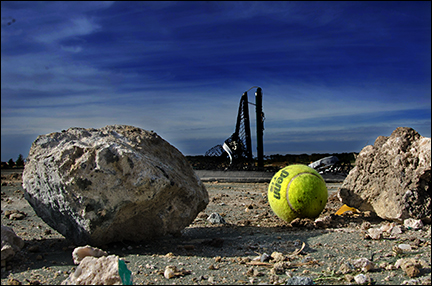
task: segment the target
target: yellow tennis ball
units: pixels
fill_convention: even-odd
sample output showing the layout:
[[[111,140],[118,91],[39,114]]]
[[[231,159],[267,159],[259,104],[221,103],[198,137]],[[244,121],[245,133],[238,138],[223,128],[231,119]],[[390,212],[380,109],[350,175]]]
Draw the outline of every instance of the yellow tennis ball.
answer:
[[[313,218],[318,217],[327,203],[328,193],[324,179],[321,176],[316,170],[305,165],[301,165],[297,164],[288,166],[280,170],[273,176],[268,189],[268,197],[269,203],[272,209],[277,216],[286,222],[290,222],[296,218]]]

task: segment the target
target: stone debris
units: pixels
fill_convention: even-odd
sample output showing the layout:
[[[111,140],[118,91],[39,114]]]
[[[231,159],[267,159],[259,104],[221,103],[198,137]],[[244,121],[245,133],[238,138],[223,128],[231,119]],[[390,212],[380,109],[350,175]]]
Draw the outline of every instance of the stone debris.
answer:
[[[225,219],[219,214],[217,213],[213,213],[208,216],[207,221],[212,224],[226,224],[226,223]]]
[[[352,272],[356,269],[355,268],[350,262],[346,261],[345,260],[343,264],[342,262],[342,264],[339,268],[340,273],[343,274],[347,274]]]
[[[373,145],[369,145],[363,148],[356,159],[356,165],[350,172],[338,190],[338,196],[341,202],[362,211],[374,211],[380,218],[400,222],[409,218],[427,220],[430,224],[431,218],[431,198],[429,189],[431,178],[431,138],[424,137],[417,133],[414,129],[406,127],[398,127],[389,137],[379,136]]]
[[[371,281],[369,277],[363,274],[359,274],[355,276],[354,279],[356,283],[361,285],[363,284],[370,283]]]
[[[360,268],[362,272],[367,272],[371,271],[375,269],[375,267],[374,263],[369,260],[370,259],[365,258],[361,258],[354,261],[353,262],[353,266],[357,268]]]
[[[177,235],[194,220],[199,212],[205,209],[209,201],[207,190],[195,173],[186,158],[181,152],[154,132],[126,125],[110,125],[99,129],[70,128],[61,132],[38,136],[31,146],[23,174],[24,196],[36,212],[48,225],[78,245],[90,244],[99,246],[118,241],[139,241],[151,239],[168,234]]]
[[[87,246],[79,247],[75,248],[73,252],[72,253],[72,257],[75,264],[80,264],[80,263],[84,258],[85,257],[90,256],[97,257],[106,256],[109,254],[108,253],[98,248],[92,247],[89,245],[85,245]]]
[[[12,220],[19,220],[23,219],[28,215],[24,212],[19,210],[7,210],[4,212],[4,216],[9,219]]]
[[[382,238],[382,233],[383,233],[381,229],[377,228],[369,228],[368,230],[368,234],[371,239],[377,240]]]
[[[25,244],[23,240],[18,236],[17,236],[12,228],[5,226],[1,225],[1,267],[5,267],[6,266],[6,262],[12,259],[18,251],[19,251],[23,248]]]
[[[169,265],[167,266],[166,266],[164,271],[159,272],[159,274],[161,274],[167,279],[169,279],[178,277],[182,277],[186,275],[190,275],[192,272],[183,268],[178,269],[177,266],[173,265]]]
[[[413,278],[413,277],[417,277],[421,273],[420,269],[429,267],[430,269],[430,265],[428,265],[428,263],[421,259],[411,258],[400,258],[402,259],[397,260],[395,264],[395,268],[400,268],[405,272],[407,276]]]
[[[129,281],[122,281],[122,278],[119,273],[119,257],[115,255],[110,255],[108,256],[103,256],[98,258],[90,256],[86,256],[80,263],[75,272],[71,273],[69,277],[60,284],[63,285],[121,285],[125,284],[124,282],[130,283],[132,279],[131,277]]]
[[[332,220],[331,216],[325,216],[323,217],[319,217],[316,219],[315,220],[315,226],[318,228],[325,228],[329,226],[331,224]]]
[[[288,278],[285,283],[285,285],[314,285],[314,284],[313,280],[309,277],[293,276],[295,277]]]
[[[423,223],[420,219],[415,219],[409,218],[404,220],[404,226],[409,229],[413,229],[415,230],[423,228],[424,224]]]

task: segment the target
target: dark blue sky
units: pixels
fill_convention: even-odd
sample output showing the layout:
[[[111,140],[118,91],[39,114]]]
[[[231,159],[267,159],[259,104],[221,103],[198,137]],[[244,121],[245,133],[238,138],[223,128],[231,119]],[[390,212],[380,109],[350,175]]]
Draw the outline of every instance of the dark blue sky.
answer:
[[[239,101],[242,94],[252,86],[260,86],[263,91],[263,104],[265,115],[264,154],[358,152],[381,135],[388,136],[399,126],[413,127],[423,136],[431,137],[431,3],[410,1],[360,2],[237,2],[225,1],[196,2],[12,2],[1,2],[1,161],[16,159],[21,152],[25,158],[36,136],[74,127],[98,128],[111,124],[128,124],[156,132],[186,155],[202,155],[213,146],[220,144],[234,132]],[[253,152],[256,156],[254,105],[250,105]],[[254,102],[254,89],[249,92],[249,101]]]

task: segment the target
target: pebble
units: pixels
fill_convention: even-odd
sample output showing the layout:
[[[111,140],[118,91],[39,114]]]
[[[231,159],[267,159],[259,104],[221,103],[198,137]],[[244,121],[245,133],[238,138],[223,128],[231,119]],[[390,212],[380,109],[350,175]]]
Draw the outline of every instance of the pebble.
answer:
[[[399,244],[398,247],[403,250],[406,251],[412,250],[411,245],[407,244]]]
[[[225,224],[226,222],[222,216],[220,214],[216,213],[212,213],[212,215],[211,213],[207,219],[207,221],[208,221],[212,224]]]
[[[294,276],[295,277],[288,278],[285,283],[285,285],[314,285],[314,283],[312,279],[308,277]]]
[[[353,265],[357,268],[362,268],[360,269],[364,272],[367,272],[372,270],[376,267],[374,267],[374,263],[369,260],[370,259],[365,258],[361,258],[354,261],[353,260]]]
[[[382,230],[378,228],[369,228],[368,230],[368,234],[372,239],[377,240],[381,239],[382,237]]]
[[[424,225],[423,224],[421,220],[417,219],[414,219],[411,218],[404,220],[404,226],[409,229],[413,229],[415,230],[423,228]]]
[[[171,278],[175,277],[175,274],[174,274],[177,270],[176,266],[166,266],[164,273],[164,277],[167,279],[171,279]]]
[[[368,281],[369,280],[367,276],[363,274],[359,274],[355,276],[354,279],[357,284],[366,284]]]

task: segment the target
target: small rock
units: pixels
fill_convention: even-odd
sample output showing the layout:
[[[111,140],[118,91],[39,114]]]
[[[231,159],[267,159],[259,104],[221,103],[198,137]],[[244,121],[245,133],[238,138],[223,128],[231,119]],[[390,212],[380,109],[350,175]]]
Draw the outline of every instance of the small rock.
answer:
[[[175,272],[177,272],[177,270],[176,266],[166,266],[164,273],[164,277],[167,279],[171,279],[171,278],[175,277]]]
[[[398,247],[404,251],[408,251],[412,250],[412,249],[411,245],[407,244],[399,244]]]
[[[108,255],[108,253],[98,248],[92,247],[89,245],[87,245],[83,247],[79,247],[75,248],[72,254],[72,258],[73,258],[75,264],[80,264],[81,261],[87,256],[99,257]]]
[[[224,224],[226,223],[224,219],[220,214],[216,213],[212,213],[212,215],[211,213],[207,219],[211,224]]]
[[[370,259],[365,258],[361,258],[354,261],[353,260],[353,265],[357,268],[362,268],[360,269],[364,272],[367,272],[372,270],[375,268],[374,263],[369,260]]]
[[[391,235],[395,235],[403,233],[402,232],[402,231],[401,227],[396,225],[396,226],[392,228],[391,233]]]
[[[416,219],[409,218],[404,220],[404,226],[409,229],[415,229],[413,230],[421,229],[424,225],[422,221],[418,219]]]
[[[350,263],[347,261],[346,261],[340,266],[339,271],[343,274],[347,274],[355,270],[354,266]]]
[[[11,260],[14,257],[16,252],[20,251],[24,246],[24,241],[18,236],[17,236],[12,228],[1,225],[1,264],[3,268],[6,264],[6,260],[7,261]]]
[[[406,266],[405,273],[406,273],[408,277],[415,277],[419,276],[420,272],[420,270],[415,266],[408,266],[407,268]]]
[[[9,286],[10,285],[22,285],[22,283],[18,280],[14,278],[9,278],[7,282]]]
[[[381,229],[377,228],[372,228],[368,229],[368,234],[372,239],[377,240],[381,239],[382,237],[382,233]]]
[[[370,277],[369,279],[366,275],[362,274],[359,274],[355,276],[354,279],[357,284],[365,284],[369,282],[370,282]]]
[[[125,263],[120,264],[118,256],[114,255],[109,256],[104,256],[97,258],[90,256],[84,257],[84,258],[76,269],[74,273],[71,273],[69,277],[60,284],[63,285],[119,285],[123,284],[123,279],[128,279],[124,282],[130,282],[132,278],[128,269],[129,277],[120,276],[120,271],[119,267]]]
[[[267,261],[271,258],[270,257],[267,253],[263,253],[261,256],[260,261],[263,262]]]
[[[323,217],[320,217],[315,220],[315,226],[318,228],[322,228],[326,227],[330,225],[332,220],[331,216],[327,216]]]
[[[420,259],[420,260],[413,258],[404,258],[397,260],[394,267],[399,268],[399,267],[410,277],[417,277],[420,273],[420,269],[426,267],[424,268],[428,267],[428,264],[424,261]]]
[[[271,254],[271,258],[275,261],[273,262],[280,262],[285,260],[285,257],[282,253],[278,252],[274,252]]]
[[[314,283],[312,279],[308,277],[294,276],[295,277],[288,278],[286,281],[285,285],[314,285]]]

